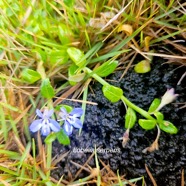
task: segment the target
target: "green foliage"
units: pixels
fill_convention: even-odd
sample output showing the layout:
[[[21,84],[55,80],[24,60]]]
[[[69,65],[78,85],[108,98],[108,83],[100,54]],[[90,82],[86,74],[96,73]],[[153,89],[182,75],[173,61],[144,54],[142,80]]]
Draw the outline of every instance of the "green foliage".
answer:
[[[53,88],[50,82],[49,78],[45,78],[47,79],[43,79],[42,82],[40,89],[41,89],[41,95],[45,98],[50,99],[54,97],[55,93]]]
[[[84,79],[85,75],[85,73],[79,73],[72,76],[69,76],[69,83],[72,85],[76,84],[76,82],[80,82]]]
[[[70,113],[73,109],[71,106],[63,104],[60,104],[58,105],[54,108],[58,111],[60,111],[60,108],[63,107],[65,108],[68,113]]]
[[[72,38],[73,34],[70,28],[68,27],[66,27],[68,26],[64,24],[60,24],[58,27],[59,31],[59,38],[62,44],[65,45],[70,43],[72,41],[70,39]]]
[[[65,133],[63,129],[61,129],[60,132],[56,133],[57,134],[57,138],[60,144],[61,143],[63,145],[69,145],[70,144],[70,140],[67,134]]]
[[[84,58],[84,53],[80,50],[74,47],[69,47],[67,50],[67,52],[72,61],[79,67],[83,67],[86,63],[86,60]]]
[[[70,143],[70,138],[66,134],[62,128],[60,131],[56,133],[52,133],[48,135],[45,139],[45,143],[48,144],[49,144],[56,140],[57,137],[57,141],[58,140],[60,144],[65,145],[69,145]]]
[[[0,103],[0,114],[1,112],[0,117],[1,125],[1,129],[3,132],[3,137],[5,141],[5,143],[8,138],[8,133],[9,127],[7,126],[6,119],[4,118],[6,118],[3,108],[3,107]]]
[[[74,5],[75,1],[76,0],[63,0],[64,4],[69,7],[72,7]]]
[[[46,144],[49,144],[53,142],[54,140],[55,142],[56,137],[56,133],[51,133],[44,139],[46,140],[44,140]]]
[[[44,50],[43,50],[39,48],[40,49],[35,50],[37,49],[33,49],[32,51],[34,56],[35,55],[38,61],[43,61],[43,62],[47,61],[47,58],[49,54]]]
[[[37,71],[27,68],[25,69],[21,72],[21,76],[24,81],[28,83],[32,84],[39,80],[40,78],[41,80],[41,76],[40,75]]]
[[[157,109],[161,102],[162,101],[158,98],[155,98],[151,104],[149,108],[148,113],[152,113]]]
[[[78,82],[82,81],[84,79],[85,75],[85,73],[78,72],[79,68],[79,67],[74,64],[72,64],[68,69],[68,79],[70,84],[73,85],[74,85]]]
[[[126,57],[132,55],[131,43],[147,57],[149,52],[158,54],[159,51],[151,52],[150,50],[154,44],[162,45],[166,44],[169,39],[170,45],[174,38],[184,39],[186,16],[183,10],[183,3],[174,0],[168,1],[144,1],[141,6],[139,11],[138,1],[133,1],[119,17],[120,18],[108,25],[106,29],[97,31],[96,28],[91,28],[89,24],[90,17],[95,19],[108,22],[112,17],[102,17],[103,13],[108,12],[117,13],[127,2],[122,5],[117,2],[111,2],[112,6],[110,8],[108,1],[102,1],[98,0],[77,2],[74,0],[52,1],[31,1],[6,0],[0,1],[1,10],[0,19],[0,30],[1,34],[0,41],[0,76],[2,83],[2,93],[4,101],[0,103],[1,117],[1,136],[2,141],[0,153],[4,161],[1,164],[0,168],[2,180],[2,184],[13,185],[45,185],[50,186],[62,183],[54,183],[49,174],[51,169],[49,154],[53,151],[49,148],[46,159],[49,159],[46,168],[44,164],[45,160],[36,158],[36,148],[33,141],[31,148],[30,143],[24,144],[25,150],[20,153],[4,150],[6,146],[3,141],[7,144],[10,142],[8,136],[9,131],[12,131],[13,136],[17,144],[21,146],[19,139],[20,130],[20,121],[25,120],[24,127],[28,129],[28,123],[37,105],[45,105],[44,99],[40,97],[51,99],[57,93],[65,92],[68,88],[70,82],[71,86],[85,78],[81,71],[83,67],[88,66],[92,71],[99,62],[103,65],[94,70],[94,74],[98,74],[96,81],[100,77],[105,77],[114,71],[117,66],[115,60],[119,59],[119,64],[121,68],[129,62],[122,60],[125,52]],[[155,112],[161,100],[151,104],[148,114],[143,110],[143,116],[149,119],[144,121],[139,120],[143,127],[149,129],[153,122],[149,118],[156,118],[158,124],[162,130],[171,134],[176,134],[178,130],[172,123],[164,120],[163,114],[159,112]],[[28,111],[22,109],[22,104],[17,103],[17,91],[10,91],[12,96],[7,97],[5,88],[9,86],[9,81],[13,87],[21,87],[20,92],[27,90],[23,97],[26,104],[32,107]],[[117,21],[133,25],[134,32],[130,36],[123,37],[123,33],[116,33],[117,27]],[[119,91],[109,87],[104,87],[106,96],[110,100],[114,102],[119,100],[121,95],[121,89]],[[135,66],[138,73],[144,73],[150,70],[150,64],[144,62]],[[41,95],[32,94],[32,87],[34,82],[41,83]],[[54,89],[51,84],[50,80],[45,77],[49,77],[56,83],[63,81],[61,87]],[[144,47],[144,38],[152,35],[156,32],[156,37],[150,38],[148,45],[149,49]],[[173,50],[182,52],[184,49],[180,42],[173,46]],[[137,112],[142,114],[142,109],[138,108],[134,104],[130,103],[131,108]],[[46,140],[48,145],[55,139],[55,135],[51,134]],[[64,139],[63,135],[59,134],[63,145],[63,139],[67,145],[69,141]],[[15,162],[11,168],[7,167],[10,162]],[[73,65],[68,63],[70,55]],[[133,184],[138,180],[128,180]],[[64,106],[69,112],[73,109]],[[32,85],[26,85],[28,89],[25,89],[25,82]],[[128,184],[127,180],[119,184]],[[139,22],[137,14],[141,16]],[[167,54],[173,55],[168,50]],[[83,184],[81,179],[78,184]],[[69,78],[65,81],[63,77]],[[141,35],[141,42],[138,41]],[[82,51],[86,51],[84,56]],[[65,50],[69,48],[68,52]]]
[[[148,60],[144,60],[140,62],[135,65],[134,69],[136,73],[146,73],[150,71],[151,70],[150,63]]]
[[[110,85],[104,85],[102,89],[104,96],[110,101],[114,103],[115,102],[119,101],[121,97],[123,94],[122,88],[121,90],[120,88]]]
[[[116,60],[112,61],[108,61],[104,63],[93,71],[95,73],[99,76],[101,77],[105,77],[109,75],[113,72],[114,72],[114,71],[116,68],[118,64],[118,61],[114,61]]]
[[[154,114],[157,119],[158,123],[162,123],[164,119],[164,115],[160,112],[155,112]]]
[[[172,122],[166,121],[165,120],[159,124],[160,129],[167,133],[171,134],[175,134],[179,131],[178,130],[174,125],[175,124],[170,123]]]
[[[54,50],[50,52],[48,56],[49,60],[49,64],[53,66],[56,65],[58,66],[63,64],[67,63],[69,57],[68,56],[66,49],[62,49],[64,50],[57,50],[59,51]]]
[[[156,125],[156,120],[151,120],[143,119],[139,119],[139,121],[138,122],[141,127],[146,130],[150,130],[154,128]]]
[[[68,74],[70,86],[71,84],[72,86],[76,84],[78,82],[70,80],[71,79],[73,78],[70,78],[75,76],[77,71],[79,67],[77,65],[73,64],[68,68]]]
[[[136,118],[136,113],[133,109],[129,107],[127,110],[127,112],[125,116],[125,127],[126,129],[130,129],[133,128],[133,127],[135,124],[137,117]]]

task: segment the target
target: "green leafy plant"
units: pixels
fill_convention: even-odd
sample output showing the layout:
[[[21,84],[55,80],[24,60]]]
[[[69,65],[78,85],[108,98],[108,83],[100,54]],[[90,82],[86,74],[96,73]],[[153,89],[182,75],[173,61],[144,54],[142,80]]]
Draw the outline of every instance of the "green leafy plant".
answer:
[[[129,138],[129,133],[130,129],[134,127],[135,124],[137,119],[136,115],[136,111],[138,113],[146,119],[139,118],[138,122],[141,127],[146,130],[151,130],[155,128],[156,126],[161,129],[161,130],[170,134],[175,134],[179,131],[178,130],[173,124],[165,120],[164,121],[164,117],[163,113],[159,112],[160,109],[167,104],[171,103],[177,96],[177,94],[174,94],[174,89],[167,90],[167,91],[164,95],[161,100],[157,98],[154,99],[151,104],[149,108],[148,112],[140,108],[131,102],[125,97],[122,89],[118,87],[111,85],[102,78],[110,74],[114,71],[117,66],[117,62],[114,61],[112,62],[109,61],[103,64],[93,71],[87,67],[84,66],[86,63],[83,53],[78,50],[73,48],[73,52],[71,52],[69,56],[75,64],[79,66],[74,73],[78,72],[79,71],[83,71],[87,74],[95,79],[104,86],[102,88],[103,94],[107,99],[113,103],[122,100],[123,102],[127,107],[127,109],[125,117],[125,127],[127,130],[124,136],[123,144],[126,144],[126,140],[127,142]],[[141,68],[143,68],[143,64],[141,63],[136,66],[137,70],[139,65],[139,71],[141,71],[140,73],[144,73],[150,70],[150,69],[146,70],[142,72]],[[76,61],[80,59],[80,63]],[[109,65],[104,65],[107,64]]]
[[[41,76],[37,71],[27,68],[23,70],[21,74],[21,78],[26,82],[30,84],[32,84],[41,79]]]
[[[159,104],[158,108],[151,109],[147,112],[133,104],[125,97],[116,94],[116,98],[112,98],[111,92],[107,90],[119,90],[109,86],[109,85],[103,78],[114,72],[118,65],[121,67],[126,64],[128,68],[127,62],[121,60],[124,52],[128,56],[133,56],[130,65],[137,53],[151,61],[150,57],[155,56],[162,56],[168,58],[174,58],[178,63],[184,59],[184,55],[179,57],[173,52],[178,51],[178,55],[184,53],[185,49],[182,42],[184,38],[186,16],[184,10],[184,2],[180,2],[175,0],[169,1],[132,1],[120,3],[116,1],[102,1],[98,0],[88,1],[62,0],[63,1],[34,1],[1,0],[0,29],[1,33],[0,42],[0,73],[1,99],[0,104],[1,146],[0,153],[3,160],[0,165],[1,175],[1,182],[5,185],[63,185],[62,181],[63,177],[57,181],[51,177],[50,172],[54,167],[53,161],[51,156],[53,140],[57,139],[61,141],[65,139],[61,131],[53,132],[46,137],[45,146],[39,145],[40,156],[36,156],[36,148],[34,139],[30,140],[29,124],[37,107],[42,105],[41,111],[46,106],[49,110],[53,109],[55,114],[50,118],[56,120],[56,113],[60,112],[62,105],[58,105],[62,100],[56,96],[63,94],[70,88],[78,92],[83,92],[83,100],[82,107],[85,114],[88,90],[88,85],[92,78],[100,82],[108,88],[105,92],[108,99],[115,101],[119,98],[126,104],[126,108],[124,142],[129,138],[129,131],[138,122],[143,127],[148,129],[153,127],[159,131],[166,131],[170,133],[175,133],[176,129],[166,119],[160,111],[164,103]],[[138,73],[144,73],[149,71],[150,63],[136,64]],[[164,44],[173,46],[170,52],[167,47],[162,47],[161,54],[156,51],[151,51],[152,46],[159,45],[164,45]],[[138,119],[134,120],[130,119],[134,114],[140,113],[142,115]],[[63,105],[69,114],[73,109]],[[121,181],[117,185],[128,184],[127,180]],[[12,143],[18,147],[11,150],[12,139],[15,141]],[[101,184],[101,175],[99,174],[97,183]],[[138,180],[133,179],[128,181],[134,183]],[[62,83],[59,87],[55,85],[60,81]],[[82,184],[83,179],[80,179],[78,184]],[[162,52],[166,48],[166,55]],[[81,119],[83,123],[84,113]],[[66,144],[68,141],[59,143]],[[154,126],[154,122],[159,123]],[[61,127],[63,123],[61,120]]]

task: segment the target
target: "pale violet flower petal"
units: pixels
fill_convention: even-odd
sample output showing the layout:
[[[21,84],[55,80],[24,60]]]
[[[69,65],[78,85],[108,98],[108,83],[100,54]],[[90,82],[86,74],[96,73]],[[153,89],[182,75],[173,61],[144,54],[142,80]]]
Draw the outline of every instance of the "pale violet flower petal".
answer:
[[[54,111],[52,110],[45,109],[43,112],[43,114],[38,108],[36,111],[37,116],[41,118],[41,119],[36,120],[32,122],[29,128],[31,132],[35,132],[41,130],[41,135],[45,136],[49,135],[51,131],[57,132],[60,131],[60,127],[61,128],[58,122],[53,119],[51,119],[51,117]]]
[[[61,128],[58,122],[52,119],[49,119],[49,125],[52,131],[56,132],[60,131]]]
[[[38,109],[36,109],[36,113],[38,117],[39,116],[41,118],[43,118],[43,116],[42,112]]]
[[[43,116],[47,118],[50,118],[53,114],[54,111],[52,110],[45,109],[43,113]]]
[[[59,115],[61,118],[61,120],[66,120],[67,119],[69,114],[68,113],[64,107],[60,108],[61,112],[59,114]]]
[[[172,89],[167,90],[163,96],[162,95],[160,106],[159,104],[158,108],[155,110],[158,111],[166,105],[174,101],[178,95],[179,94],[175,94],[174,92],[174,88],[170,88]]]
[[[174,101],[178,95],[179,94],[175,94],[174,92],[174,88],[170,88],[172,89],[167,90],[165,94],[164,94],[162,98],[162,103],[163,101],[164,105],[168,104]]]
[[[64,107],[62,107],[60,108],[61,112],[62,112],[66,115],[67,113],[68,115],[68,113]]]
[[[71,123],[74,127],[80,129],[78,128],[82,128],[82,124],[83,125],[80,119],[76,118],[74,118],[74,122],[72,123]]]
[[[63,128],[67,135],[73,134],[72,133],[73,127],[78,128],[82,128],[82,123],[79,118],[80,118],[83,113],[83,109],[81,108],[75,108],[69,113],[67,112],[65,108],[61,107],[63,108],[60,108],[61,112],[60,111],[59,115],[64,122]]]
[[[41,135],[46,136],[48,136],[50,134],[51,130],[50,131],[50,126],[46,124],[44,124],[41,129]]]
[[[81,108],[74,108],[70,113],[70,115],[74,115],[74,116],[78,117],[82,116],[83,112],[83,109]]]
[[[65,132],[68,136],[72,134],[73,126],[71,125],[67,122],[65,122],[63,126],[63,128]]]
[[[38,119],[38,120],[33,121],[29,127],[30,131],[32,132],[36,132],[41,129],[42,125],[42,119]]]

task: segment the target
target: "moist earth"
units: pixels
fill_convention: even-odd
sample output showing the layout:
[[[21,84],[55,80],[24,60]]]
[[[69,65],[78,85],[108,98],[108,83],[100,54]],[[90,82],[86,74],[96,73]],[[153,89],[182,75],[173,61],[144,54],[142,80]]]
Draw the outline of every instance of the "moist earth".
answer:
[[[126,97],[135,104],[147,111],[151,103],[154,98],[159,98],[170,88],[175,88],[175,92],[179,95],[174,103],[172,103],[164,107],[161,111],[164,115],[165,119],[171,121],[180,131],[175,135],[168,134],[162,131],[159,141],[159,150],[149,153],[141,152],[155,140],[157,133],[157,129],[146,131],[144,130],[136,123],[134,128],[130,129],[130,140],[124,149],[122,146],[122,142],[120,139],[125,131],[124,124],[125,107],[122,102],[112,103],[103,96],[102,87],[98,82],[92,82],[87,101],[98,103],[95,105],[87,104],[85,119],[80,137],[77,129],[74,129],[70,138],[72,143],[68,146],[64,146],[55,141],[53,145],[53,156],[57,156],[69,151],[69,154],[61,161],[56,165],[56,169],[52,171],[52,176],[59,180],[63,174],[65,179],[69,180],[71,176],[75,175],[79,168],[70,162],[72,161],[82,165],[85,163],[92,153],[83,151],[79,152],[73,151],[76,149],[94,149],[95,147],[103,149],[111,149],[112,152],[103,153],[98,152],[98,158],[102,160],[105,164],[109,164],[111,168],[116,174],[118,169],[120,174],[121,175],[125,175],[125,179],[130,179],[144,176],[146,184],[149,186],[153,185],[145,169],[145,163],[156,181],[158,186],[174,186],[181,185],[181,172],[186,166],[186,108],[180,108],[186,100],[185,94],[186,82],[184,78],[180,85],[176,85],[186,69],[183,67],[167,64],[163,64],[164,60],[160,58],[154,58],[152,65],[152,69],[149,73],[143,74],[138,74],[134,72],[133,68],[129,69],[127,73],[121,81],[118,81],[124,71],[117,71],[108,77],[107,80],[111,84],[122,88]],[[68,104],[74,107],[80,107],[80,103],[64,101],[63,104]],[[82,178],[88,175],[84,170],[78,178]],[[96,167],[94,161],[92,161],[88,164],[92,167]],[[138,114],[138,119],[143,117]]]

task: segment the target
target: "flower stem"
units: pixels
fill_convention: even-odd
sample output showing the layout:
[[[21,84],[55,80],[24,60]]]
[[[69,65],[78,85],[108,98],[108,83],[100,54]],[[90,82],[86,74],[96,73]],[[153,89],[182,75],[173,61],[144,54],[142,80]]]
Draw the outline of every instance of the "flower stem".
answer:
[[[123,95],[121,98],[122,101],[129,107],[133,109],[140,114],[146,118],[147,119],[154,120],[156,119],[152,117],[149,113],[137,106],[131,102]],[[100,83],[103,85],[109,85],[109,83],[108,83],[102,78],[95,73],[91,70],[88,68],[86,66],[83,70],[95,79]]]
[[[122,96],[121,99],[126,105],[134,110],[139,113],[147,119],[151,120],[155,120],[156,119],[152,117],[149,113],[137,106],[131,102],[124,96]]]
[[[84,71],[94,78],[95,79],[100,83],[103,85],[109,85],[109,83],[108,83],[102,78],[95,73],[91,70],[89,68],[85,67],[84,70]]]
[[[48,180],[50,177],[50,170],[52,158],[52,143],[53,142],[47,144],[47,158],[46,162],[47,174],[46,173]]]

